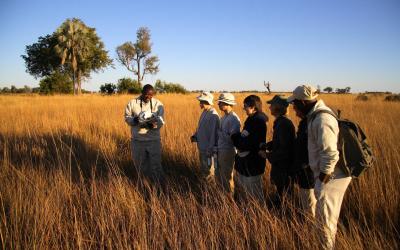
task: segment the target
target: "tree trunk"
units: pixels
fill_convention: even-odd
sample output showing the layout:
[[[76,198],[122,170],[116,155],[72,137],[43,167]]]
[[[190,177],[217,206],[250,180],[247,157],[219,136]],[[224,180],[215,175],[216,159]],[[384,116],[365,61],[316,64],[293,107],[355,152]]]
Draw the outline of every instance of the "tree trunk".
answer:
[[[78,83],[77,90],[77,94],[80,95],[81,93],[81,74],[79,70],[78,69],[77,78],[77,85]]]
[[[137,76],[139,87],[142,88],[141,79],[141,73],[140,64],[140,60],[138,57],[137,62],[137,70],[138,68],[137,72]]]
[[[76,95],[76,84],[77,86],[76,82],[76,79],[75,70],[72,75],[73,85],[73,94]]]

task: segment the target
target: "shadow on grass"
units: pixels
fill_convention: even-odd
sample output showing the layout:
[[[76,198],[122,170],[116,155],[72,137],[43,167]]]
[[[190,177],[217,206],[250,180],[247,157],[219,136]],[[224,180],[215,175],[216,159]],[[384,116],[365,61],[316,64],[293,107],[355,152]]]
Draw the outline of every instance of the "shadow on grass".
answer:
[[[86,182],[92,179],[107,178],[111,175],[127,177],[133,183],[139,183],[141,179],[136,171],[131,158],[130,147],[130,138],[126,138],[117,135],[113,135],[108,139],[115,145],[110,149],[106,149],[100,145],[89,142],[89,140],[77,135],[61,130],[52,134],[26,135],[22,136],[18,135],[4,135],[0,134],[0,162],[6,156],[8,162],[17,168],[24,168],[43,169],[47,171],[61,170],[70,175],[73,182],[78,183]],[[166,174],[166,182],[170,189],[183,193],[191,192],[195,193],[199,193],[201,189],[196,169],[196,166],[188,165],[183,156],[177,154],[164,149],[162,155],[163,164]],[[159,185],[150,181],[146,179],[151,185]]]

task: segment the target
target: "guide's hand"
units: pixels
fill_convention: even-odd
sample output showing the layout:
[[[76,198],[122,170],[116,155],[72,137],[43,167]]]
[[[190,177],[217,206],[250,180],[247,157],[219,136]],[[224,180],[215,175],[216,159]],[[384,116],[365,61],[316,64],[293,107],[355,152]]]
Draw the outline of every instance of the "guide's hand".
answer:
[[[321,172],[319,176],[319,180],[322,181],[320,182],[325,184],[328,183],[330,180],[331,176],[330,174],[326,174]]]
[[[261,150],[266,151],[267,149],[267,143],[260,143],[259,148]]]
[[[146,125],[147,128],[150,129],[154,129],[156,124],[153,122],[147,122]]]
[[[265,159],[267,159],[267,152],[263,150],[260,150],[258,153],[259,156]]]

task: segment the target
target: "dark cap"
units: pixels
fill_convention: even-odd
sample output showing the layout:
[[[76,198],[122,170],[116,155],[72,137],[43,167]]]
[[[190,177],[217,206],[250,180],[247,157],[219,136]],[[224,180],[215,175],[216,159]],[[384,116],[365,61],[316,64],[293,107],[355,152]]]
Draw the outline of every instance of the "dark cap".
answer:
[[[269,104],[277,104],[281,105],[285,107],[288,107],[289,103],[287,102],[287,98],[286,98],[282,95],[276,95],[270,100],[266,102]]]

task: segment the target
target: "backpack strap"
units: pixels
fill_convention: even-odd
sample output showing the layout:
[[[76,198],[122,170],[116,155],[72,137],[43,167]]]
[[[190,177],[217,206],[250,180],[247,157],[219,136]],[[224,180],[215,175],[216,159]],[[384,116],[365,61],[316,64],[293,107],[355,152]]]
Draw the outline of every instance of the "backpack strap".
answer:
[[[359,125],[353,122],[346,120],[340,120],[337,115],[333,111],[325,110],[318,110],[311,114],[310,118],[309,120],[311,124],[318,114],[322,113],[326,113],[331,115],[338,121],[345,122],[352,127],[353,131],[355,131],[356,134],[360,136],[362,141],[366,140],[367,137],[366,136],[364,132],[359,126]]]
[[[318,114],[324,113],[332,115],[335,119],[339,121],[339,119],[337,115],[337,114],[332,111],[328,110],[318,110],[314,112],[313,112],[310,117],[309,120],[311,124],[315,119]]]

